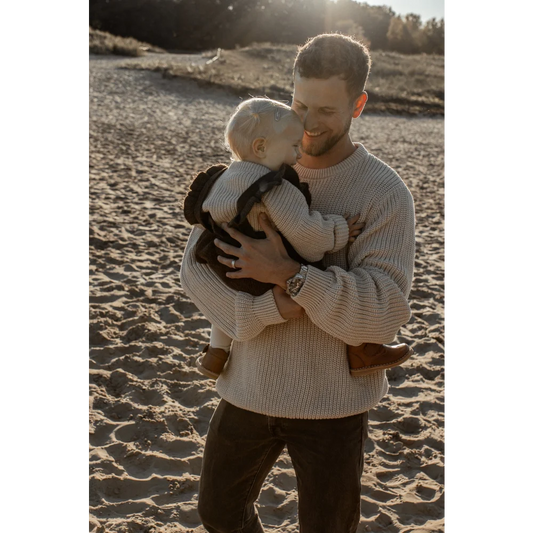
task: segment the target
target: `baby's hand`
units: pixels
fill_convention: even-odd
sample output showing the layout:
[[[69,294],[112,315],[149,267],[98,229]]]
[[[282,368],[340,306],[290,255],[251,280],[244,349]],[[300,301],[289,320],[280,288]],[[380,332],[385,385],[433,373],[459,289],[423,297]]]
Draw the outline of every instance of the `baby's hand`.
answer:
[[[344,216],[347,221],[349,229],[349,243],[353,243],[358,235],[360,235],[365,225],[364,223],[357,223],[360,217],[360,214],[358,214],[353,217],[349,218],[349,215]]]

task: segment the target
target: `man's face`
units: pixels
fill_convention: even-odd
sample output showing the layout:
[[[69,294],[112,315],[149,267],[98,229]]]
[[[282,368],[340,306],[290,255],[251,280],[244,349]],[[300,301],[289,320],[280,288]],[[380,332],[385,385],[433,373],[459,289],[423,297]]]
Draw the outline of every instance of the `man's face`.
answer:
[[[302,140],[302,152],[311,156],[317,157],[329,152],[341,140],[348,136],[355,106],[347,91],[346,81],[337,76],[326,79],[304,78],[296,74],[294,84],[294,91],[292,109],[298,114],[304,125],[304,134]]]

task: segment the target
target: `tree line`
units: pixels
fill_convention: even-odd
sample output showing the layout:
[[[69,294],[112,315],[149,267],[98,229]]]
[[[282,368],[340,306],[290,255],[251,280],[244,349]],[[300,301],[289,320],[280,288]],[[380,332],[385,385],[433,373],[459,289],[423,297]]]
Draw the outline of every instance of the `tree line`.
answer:
[[[395,51],[407,54],[423,53],[444,55],[444,20],[431,19],[423,24],[419,15],[413,14],[398,16],[390,7],[370,5],[350,0],[235,0],[89,0],[89,21],[91,27],[126,37],[131,37],[159,46],[168,50],[197,51],[219,48],[229,49],[246,46],[254,42],[302,44],[310,37],[325,32],[335,31],[354,36],[365,43],[372,49]]]

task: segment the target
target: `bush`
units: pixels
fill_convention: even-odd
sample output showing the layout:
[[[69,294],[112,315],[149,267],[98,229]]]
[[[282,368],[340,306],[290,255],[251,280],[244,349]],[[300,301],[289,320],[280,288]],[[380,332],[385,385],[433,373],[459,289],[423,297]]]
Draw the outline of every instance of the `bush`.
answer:
[[[384,6],[374,6],[349,0],[234,0],[89,0],[89,17],[92,28],[108,31],[115,35],[134,38],[157,45],[170,50],[183,50],[200,51],[219,48],[230,49],[249,46],[253,41],[301,45],[309,38],[324,32],[337,31],[360,38],[374,50],[394,50],[406,53],[444,53],[444,23],[434,19],[422,26],[419,15],[397,16],[391,8]]]

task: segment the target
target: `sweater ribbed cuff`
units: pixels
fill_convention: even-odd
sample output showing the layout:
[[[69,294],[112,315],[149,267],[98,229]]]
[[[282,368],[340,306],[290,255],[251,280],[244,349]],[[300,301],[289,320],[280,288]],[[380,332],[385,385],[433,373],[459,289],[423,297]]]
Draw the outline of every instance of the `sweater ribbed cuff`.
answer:
[[[334,247],[331,251],[331,253],[335,252],[341,249],[347,245],[349,238],[349,229],[348,224],[344,217],[338,216],[334,216],[335,222],[335,243]]]
[[[268,290],[264,295],[254,297],[252,306],[253,312],[257,320],[265,326],[273,325],[283,323],[287,321],[280,314],[276,304],[272,290]]]
[[[323,271],[309,265],[305,281],[297,295],[292,299],[307,310],[314,310],[319,309],[323,306],[324,296],[335,279],[334,273],[327,271]]]

